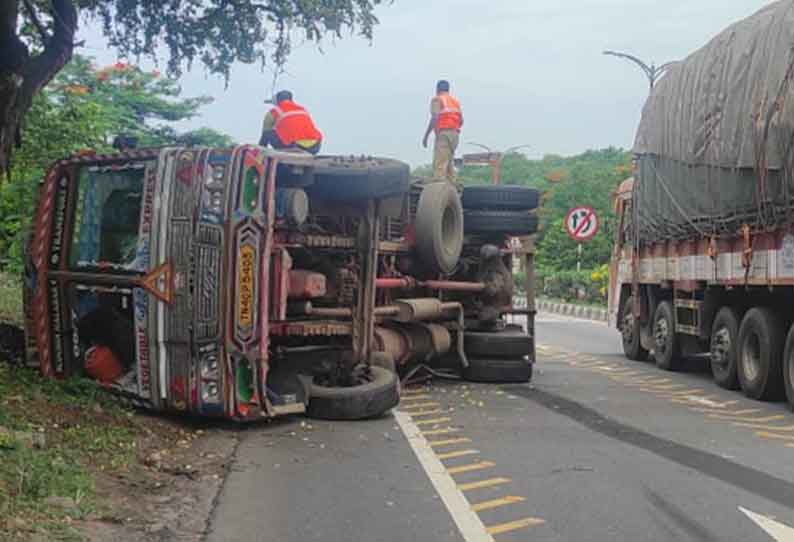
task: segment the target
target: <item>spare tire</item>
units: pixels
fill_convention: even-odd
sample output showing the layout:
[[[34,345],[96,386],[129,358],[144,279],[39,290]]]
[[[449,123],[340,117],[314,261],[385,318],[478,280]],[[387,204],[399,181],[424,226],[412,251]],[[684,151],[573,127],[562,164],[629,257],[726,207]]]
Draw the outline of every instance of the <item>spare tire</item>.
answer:
[[[369,379],[355,386],[345,387],[331,387],[312,383],[307,415],[312,418],[328,420],[356,420],[374,418],[383,415],[399,403],[400,385],[397,375],[388,369],[372,365],[369,369]]]
[[[505,328],[505,330],[489,332],[479,332],[465,331],[464,336],[464,350],[467,356],[478,357],[502,357],[513,358],[527,356],[532,353],[532,337],[521,329]]]
[[[447,274],[452,273],[457,265],[463,246],[463,210],[457,190],[449,182],[434,182],[424,186],[418,203],[415,221],[416,248],[420,263],[431,271]]]
[[[463,189],[462,202],[464,209],[481,210],[485,209],[498,210],[531,210],[538,207],[540,194],[538,190],[524,186],[516,185],[484,185],[480,186],[468,186]]]
[[[314,184],[306,191],[312,196],[332,201],[345,201],[382,198],[404,194],[410,189],[410,169],[408,164],[391,159],[364,157],[357,158],[333,157],[324,156],[314,159]]]
[[[465,232],[471,234],[492,234],[519,235],[527,235],[535,233],[538,227],[538,219],[536,215],[525,212],[491,211],[466,211],[464,215],[464,224]]]

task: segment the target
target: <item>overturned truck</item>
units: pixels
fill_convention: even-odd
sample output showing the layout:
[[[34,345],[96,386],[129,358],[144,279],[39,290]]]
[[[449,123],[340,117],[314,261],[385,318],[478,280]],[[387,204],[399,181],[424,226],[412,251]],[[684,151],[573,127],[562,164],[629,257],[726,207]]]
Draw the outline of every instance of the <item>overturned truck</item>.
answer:
[[[85,373],[139,405],[151,409],[248,420],[300,413],[328,419],[357,419],[380,415],[399,403],[400,375],[426,364],[456,365],[465,379],[485,381],[528,381],[534,360],[532,238],[537,226],[538,192],[525,187],[475,186],[460,194],[451,184],[410,178],[408,165],[388,159],[307,156],[248,145],[229,149],[191,148],[140,149],[105,155],[86,152],[54,164],[43,181],[26,256],[25,298],[28,361],[53,378]],[[529,304],[520,310],[513,307],[513,258],[525,259]],[[505,324],[505,314],[526,314],[527,329]],[[507,242],[523,235],[522,244]]]
[[[651,352],[658,366],[671,371],[685,363],[686,353],[710,352],[714,380],[724,388],[742,389],[747,396],[758,399],[778,399],[786,395],[794,407],[794,289],[794,56],[794,0],[781,0],[725,30],[699,51],[673,66],[654,89],[645,106],[635,143],[636,175],[620,187],[616,199],[620,222],[611,275],[610,314],[622,332],[625,354],[632,359],[645,359]]]

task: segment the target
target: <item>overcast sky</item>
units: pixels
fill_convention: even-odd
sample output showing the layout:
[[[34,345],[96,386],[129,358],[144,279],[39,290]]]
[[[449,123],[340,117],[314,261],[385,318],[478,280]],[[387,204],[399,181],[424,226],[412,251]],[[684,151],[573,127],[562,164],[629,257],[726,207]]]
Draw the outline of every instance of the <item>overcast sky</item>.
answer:
[[[604,49],[626,50],[650,62],[660,63],[686,56],[731,23],[749,15],[770,2],[761,0],[397,0],[378,9],[379,24],[372,45],[357,36],[323,44],[323,52],[309,44],[296,48],[277,87],[292,89],[297,102],[309,108],[325,137],[324,152],[386,155],[419,165],[430,161],[430,151],[421,148],[421,138],[429,116],[429,103],[437,78],[449,78],[466,114],[460,151],[476,151],[468,142],[479,142],[500,150],[518,144],[531,144],[530,157],[553,153],[566,155],[609,146],[630,147],[648,86],[640,71],[625,61],[600,55]],[[227,90],[220,79],[205,76],[199,67],[182,79],[185,95],[208,94],[216,99],[190,126],[210,126],[230,134],[241,142],[257,142],[265,106],[261,101],[271,93],[273,73],[262,73],[257,66],[237,65]],[[81,51],[105,63],[116,59],[104,49],[97,29],[85,28],[88,48]]]

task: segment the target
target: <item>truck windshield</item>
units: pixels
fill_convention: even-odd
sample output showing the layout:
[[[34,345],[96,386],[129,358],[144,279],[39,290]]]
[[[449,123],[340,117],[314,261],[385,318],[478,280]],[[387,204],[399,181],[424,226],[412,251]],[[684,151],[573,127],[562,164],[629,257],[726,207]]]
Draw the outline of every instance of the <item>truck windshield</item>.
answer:
[[[144,181],[144,169],[142,163],[140,166],[110,167],[86,167],[79,172],[78,189],[70,263],[71,267],[102,267],[109,266],[128,269],[133,268],[137,250]]]

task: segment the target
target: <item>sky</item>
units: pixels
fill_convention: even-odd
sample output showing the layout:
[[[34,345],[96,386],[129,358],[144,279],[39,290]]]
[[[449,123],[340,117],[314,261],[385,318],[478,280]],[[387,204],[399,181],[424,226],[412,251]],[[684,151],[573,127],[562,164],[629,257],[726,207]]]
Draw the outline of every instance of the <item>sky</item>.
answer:
[[[500,151],[516,145],[530,145],[524,153],[533,158],[549,154],[569,155],[610,146],[630,148],[649,85],[641,71],[626,61],[600,54],[606,49],[630,52],[650,63],[680,59],[699,48],[728,25],[755,12],[769,2],[763,0],[396,0],[377,9],[378,24],[372,43],[355,35],[323,43],[321,50],[308,42],[295,48],[276,86],[292,90],[296,101],[308,108],[324,135],[323,153],[389,156],[417,166],[431,161],[431,150],[422,148],[421,139],[429,117],[429,104],[438,78],[448,79],[466,114],[459,152],[478,152],[473,141]],[[259,65],[235,65],[228,89],[221,78],[206,75],[199,66],[181,79],[185,95],[210,95],[216,100],[182,128],[208,126],[227,133],[240,142],[257,142],[267,106],[262,101],[273,94],[273,72],[261,72]],[[87,47],[79,52],[108,63],[117,59],[105,46],[97,28],[82,29]]]

